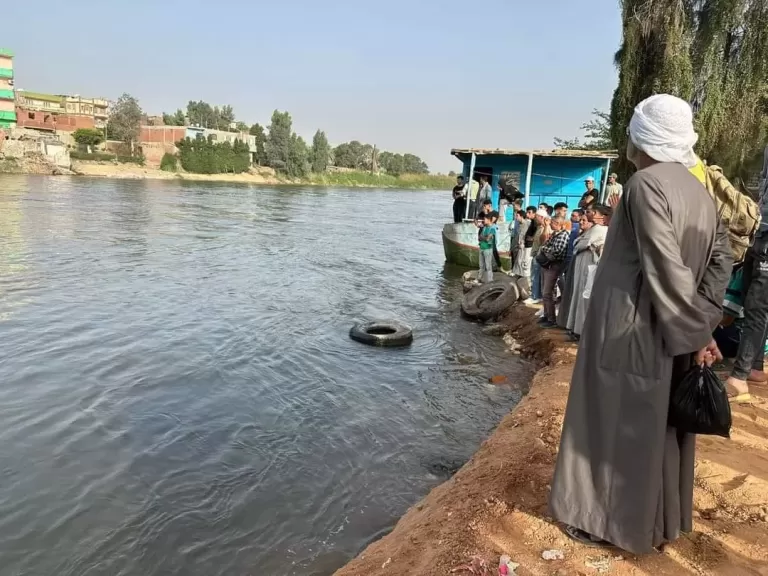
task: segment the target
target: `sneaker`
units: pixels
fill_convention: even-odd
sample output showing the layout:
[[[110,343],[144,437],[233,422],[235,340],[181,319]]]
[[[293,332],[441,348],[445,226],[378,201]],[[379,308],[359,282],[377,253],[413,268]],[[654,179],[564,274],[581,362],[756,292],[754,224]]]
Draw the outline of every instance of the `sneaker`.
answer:
[[[534,304],[535,302],[533,299],[529,297],[530,298],[525,299],[523,303],[526,304],[531,305],[529,304]]]
[[[535,313],[535,317],[539,318],[543,318],[544,316],[544,311],[542,308]]]
[[[546,319],[543,320],[545,321],[540,321],[539,324],[542,328],[553,328],[557,327],[557,326],[556,322],[552,322]]]

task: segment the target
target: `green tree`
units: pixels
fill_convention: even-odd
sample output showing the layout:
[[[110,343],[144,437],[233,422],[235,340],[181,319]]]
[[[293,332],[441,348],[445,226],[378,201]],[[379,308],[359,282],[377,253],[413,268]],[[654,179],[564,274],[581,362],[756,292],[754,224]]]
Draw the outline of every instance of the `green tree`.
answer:
[[[285,170],[286,174],[294,178],[303,178],[309,175],[310,170],[309,155],[309,150],[304,140],[294,132],[290,140],[290,147]]]
[[[184,126],[186,120],[184,110],[178,109],[175,113],[171,114],[163,113],[163,121],[164,125],[169,126]]]
[[[699,137],[697,154],[724,167],[727,174],[736,175],[742,171],[768,137],[768,58],[768,0],[622,0],[623,32],[622,44],[614,59],[620,75],[611,106],[611,138],[613,145],[621,151],[626,148],[626,129],[636,103],[655,93],[672,93],[692,103]],[[616,167],[626,175],[633,170],[622,154]]]
[[[104,142],[104,135],[100,129],[82,128],[81,129],[75,130],[73,134],[73,138],[77,144],[88,149],[97,146],[103,142]]]
[[[355,168],[355,160],[352,155],[352,151],[349,144],[345,143],[337,145],[333,152],[335,166],[340,167],[351,168]]]
[[[311,153],[310,157],[311,161],[312,172],[317,173],[325,172],[330,162],[330,157],[331,149],[328,141],[325,132],[317,130],[313,138]]]
[[[403,168],[405,173],[414,174],[428,174],[429,170],[427,165],[419,156],[407,153],[403,155]]]
[[[215,109],[216,115],[217,128],[220,130],[232,130],[232,124],[234,124],[236,120],[234,111],[232,107],[228,105],[226,105]]]
[[[213,110],[208,104],[201,101],[197,102],[193,101],[189,101],[187,105],[187,115],[190,125],[195,126],[208,127],[213,114]]]
[[[134,143],[138,141],[140,134],[140,129],[143,113],[137,99],[125,92],[123,95],[119,97],[113,108],[109,117],[107,127],[109,135],[114,139],[119,140],[130,145],[132,154],[133,152]]]
[[[255,161],[259,165],[266,165],[267,161],[265,147],[267,138],[266,137],[264,129],[260,124],[256,123],[250,127],[249,133],[255,137],[255,143],[257,148]]]
[[[238,121],[236,126],[236,130],[239,132],[248,132],[249,128],[247,124],[241,121]]]
[[[580,129],[585,132],[585,142],[582,143],[578,138],[569,139],[555,138],[554,143],[557,148],[572,150],[608,150],[612,148],[611,139],[610,114],[597,109],[593,109],[592,113],[593,119],[581,125]]]
[[[289,156],[292,154],[292,120],[289,112],[282,112],[274,110],[269,128],[269,132],[265,146],[267,165],[277,170],[283,171],[287,170]]]
[[[179,160],[183,169],[189,172],[206,174],[229,173],[241,173],[248,170],[250,163],[250,156],[247,144],[238,139],[232,143],[225,141],[220,143],[214,142],[212,136],[204,138],[200,135],[195,139],[186,138],[180,141],[176,145],[179,150]]]

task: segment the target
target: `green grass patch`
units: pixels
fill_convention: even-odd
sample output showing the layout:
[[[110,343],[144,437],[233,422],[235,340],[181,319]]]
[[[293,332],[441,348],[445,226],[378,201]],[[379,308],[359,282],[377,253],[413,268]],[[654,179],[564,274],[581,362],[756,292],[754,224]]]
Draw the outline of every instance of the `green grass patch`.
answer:
[[[405,174],[398,177],[386,174],[372,174],[368,172],[346,171],[342,172],[329,172],[310,175],[309,180],[314,184],[329,186],[352,187],[371,187],[417,189],[451,189],[455,182],[455,178],[445,175],[421,174]]]
[[[112,161],[116,158],[114,154],[100,152],[90,153],[85,152],[77,150],[70,151],[70,158],[78,160],[97,161]]]

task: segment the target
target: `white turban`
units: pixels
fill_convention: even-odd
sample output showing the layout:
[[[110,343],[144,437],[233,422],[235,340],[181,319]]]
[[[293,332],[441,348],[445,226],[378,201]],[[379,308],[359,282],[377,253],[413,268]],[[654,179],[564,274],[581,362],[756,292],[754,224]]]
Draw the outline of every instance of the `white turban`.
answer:
[[[689,168],[696,166],[697,160],[693,148],[698,139],[698,134],[694,131],[692,110],[689,104],[680,98],[666,94],[658,94],[645,99],[636,106],[629,127],[629,136],[634,145],[653,159],[660,162],[678,162]]]
[[[536,212],[536,216],[539,216],[546,219],[550,218],[550,215],[547,210],[539,208]]]

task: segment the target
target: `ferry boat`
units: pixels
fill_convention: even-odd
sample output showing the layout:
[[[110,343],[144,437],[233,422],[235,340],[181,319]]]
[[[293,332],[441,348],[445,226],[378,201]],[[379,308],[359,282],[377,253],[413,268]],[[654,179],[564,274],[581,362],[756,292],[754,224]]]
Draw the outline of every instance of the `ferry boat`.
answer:
[[[585,189],[585,179],[594,178],[596,189],[604,190],[611,164],[618,156],[614,150],[597,151],[585,150],[517,150],[468,148],[451,150],[451,154],[464,164],[462,173],[467,183],[486,175],[493,191],[492,200],[494,211],[499,209],[499,181],[506,190],[520,191],[518,195],[523,197],[523,207],[537,206],[544,201],[551,206],[559,202],[566,202],[570,209],[576,209]],[[442,233],[445,257],[448,262],[469,267],[478,267],[479,261],[478,230],[469,211],[469,201],[463,222],[445,224]],[[499,226],[497,247],[504,268],[510,269],[510,229],[515,220],[510,205]]]

